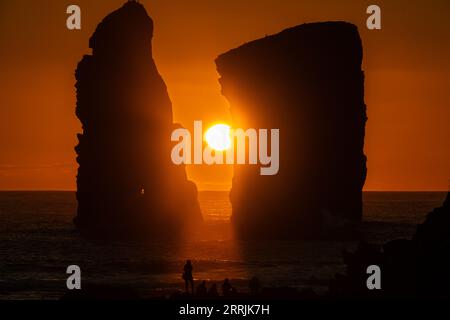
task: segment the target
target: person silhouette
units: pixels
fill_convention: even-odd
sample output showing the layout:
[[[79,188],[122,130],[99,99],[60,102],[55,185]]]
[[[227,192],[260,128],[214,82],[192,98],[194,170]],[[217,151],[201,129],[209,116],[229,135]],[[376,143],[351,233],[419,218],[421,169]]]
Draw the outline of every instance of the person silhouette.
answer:
[[[208,297],[210,297],[214,298],[219,296],[217,288],[217,286],[214,282],[209,289],[207,293]]]
[[[193,269],[192,265],[191,260],[186,260],[186,262],[184,266],[184,271],[182,277],[185,282],[185,285],[186,293],[189,293],[189,283],[191,287],[191,294],[194,294],[194,287],[193,274],[192,276]]]
[[[261,287],[261,285],[259,280],[255,275],[254,278],[253,276],[249,282],[249,286],[250,292],[252,295],[256,295],[258,294]]]
[[[224,281],[224,283],[222,285],[222,292],[223,296],[230,296],[232,292],[232,287],[228,278],[227,277]]]
[[[207,293],[206,281],[203,280],[199,285],[197,288],[196,293],[197,296],[200,297],[206,297]]]

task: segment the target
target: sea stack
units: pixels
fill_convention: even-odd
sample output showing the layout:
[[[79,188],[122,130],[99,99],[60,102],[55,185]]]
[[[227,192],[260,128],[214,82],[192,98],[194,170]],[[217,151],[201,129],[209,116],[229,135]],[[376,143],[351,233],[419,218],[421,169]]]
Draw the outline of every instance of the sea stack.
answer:
[[[170,154],[172,145],[170,135],[173,129],[172,108],[166,86],[156,67],[152,54],[153,22],[142,5],[130,0],[119,9],[106,16],[96,29],[89,42],[92,54],[83,56],[76,70],[76,81],[77,97],[76,114],[82,124],[83,133],[78,135],[79,144],[75,148],[79,165],[77,179],[77,195],[78,206],[75,224],[85,234],[101,239],[112,238],[163,237],[172,238],[177,237],[185,226],[198,223],[202,220],[195,184],[187,180],[184,167],[172,164]]]
[[[362,218],[362,189],[366,176],[366,158],[363,151],[366,119],[366,106],[364,100],[364,74],[361,68],[362,60],[362,43],[356,26],[345,22],[326,22],[299,25],[276,34],[253,41],[220,55],[216,60],[223,94],[230,103],[233,126],[241,128],[257,128],[280,129],[280,166],[278,175],[261,177],[258,166],[236,165],[230,197],[233,211],[232,220],[241,236],[248,238],[262,238],[323,237],[333,235],[334,231],[357,223]]]

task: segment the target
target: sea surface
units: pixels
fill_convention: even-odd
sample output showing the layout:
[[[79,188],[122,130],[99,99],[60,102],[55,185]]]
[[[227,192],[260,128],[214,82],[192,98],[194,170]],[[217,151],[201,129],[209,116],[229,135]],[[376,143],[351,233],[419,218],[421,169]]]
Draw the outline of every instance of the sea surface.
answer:
[[[67,265],[80,265],[82,276],[82,286],[88,284],[103,284],[132,287],[143,297],[164,296],[183,289],[181,271],[186,258],[193,261],[195,279],[202,279],[220,284],[227,276],[240,291],[246,291],[249,277],[258,276],[263,286],[280,287],[288,286],[298,288],[312,287],[318,292],[326,290],[327,281],[336,273],[345,271],[340,252],[344,249],[354,249],[357,242],[324,241],[320,242],[290,241],[267,242],[263,241],[234,241],[229,221],[231,210],[227,192],[211,192],[199,192],[199,199],[205,221],[204,230],[198,238],[186,243],[117,244],[100,245],[90,243],[80,238],[72,223],[76,208],[75,194],[71,192],[0,192],[0,299],[58,299],[66,293]],[[428,212],[442,204],[446,194],[441,192],[364,192],[364,222],[361,227],[368,240],[380,244],[392,239],[412,237],[418,223],[422,222]]]

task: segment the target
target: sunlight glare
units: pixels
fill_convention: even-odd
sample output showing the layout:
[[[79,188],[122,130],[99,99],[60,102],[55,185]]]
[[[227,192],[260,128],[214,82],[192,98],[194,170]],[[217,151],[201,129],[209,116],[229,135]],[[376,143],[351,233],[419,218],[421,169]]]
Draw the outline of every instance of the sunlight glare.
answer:
[[[205,139],[209,146],[213,149],[218,151],[222,151],[228,149],[231,145],[230,130],[230,126],[223,124],[216,124],[208,129],[205,134]]]

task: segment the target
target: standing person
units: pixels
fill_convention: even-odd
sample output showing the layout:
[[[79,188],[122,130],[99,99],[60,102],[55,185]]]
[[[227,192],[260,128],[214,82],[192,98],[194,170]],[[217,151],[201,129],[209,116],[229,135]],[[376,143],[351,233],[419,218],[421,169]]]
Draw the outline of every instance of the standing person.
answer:
[[[182,277],[184,279],[185,283],[186,293],[189,293],[189,283],[191,287],[191,294],[194,294],[194,284],[193,277],[192,273],[193,269],[192,265],[191,260],[187,260],[184,266],[184,271]]]
[[[206,281],[202,281],[198,287],[197,288],[196,295],[199,297],[205,297],[207,296],[207,292]]]
[[[255,276],[249,281],[249,287],[251,295],[257,295],[259,293],[261,286],[259,279]]]
[[[209,289],[207,293],[208,297],[215,298],[219,296],[216,283],[213,283]]]
[[[232,287],[230,282],[228,278],[226,278],[223,283],[222,286],[222,292],[223,296],[227,297],[231,295],[232,291]]]

